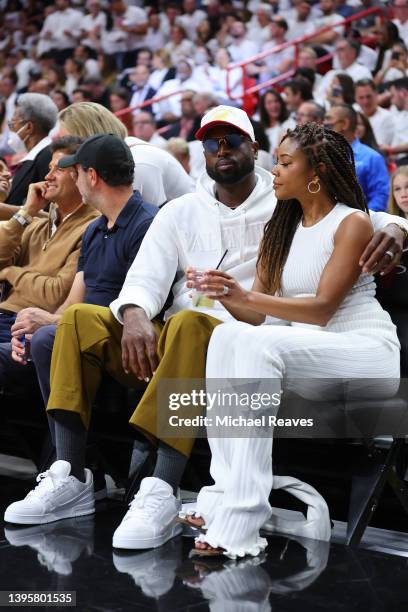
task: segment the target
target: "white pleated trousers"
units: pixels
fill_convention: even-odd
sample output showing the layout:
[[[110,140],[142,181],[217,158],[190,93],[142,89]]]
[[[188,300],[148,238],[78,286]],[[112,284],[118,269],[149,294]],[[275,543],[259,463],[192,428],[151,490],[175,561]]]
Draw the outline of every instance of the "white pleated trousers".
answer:
[[[273,325],[255,327],[244,323],[232,322],[215,327],[209,346],[207,360],[207,379],[269,379],[280,390],[282,378],[299,379],[334,379],[356,378],[381,379],[377,389],[370,387],[377,398],[379,393],[391,396],[397,391],[400,371],[399,341],[387,332],[382,333],[380,328],[371,334],[369,330],[344,332],[333,332],[299,326]],[[248,554],[257,555],[266,545],[266,540],[259,537],[259,530],[272,513],[268,499],[273,485],[272,468],[272,438],[218,438],[210,437],[209,442],[212,454],[210,473],[216,484],[201,489],[197,502],[197,510],[205,520],[207,532],[199,538],[212,546],[225,548],[230,557],[239,557]]]

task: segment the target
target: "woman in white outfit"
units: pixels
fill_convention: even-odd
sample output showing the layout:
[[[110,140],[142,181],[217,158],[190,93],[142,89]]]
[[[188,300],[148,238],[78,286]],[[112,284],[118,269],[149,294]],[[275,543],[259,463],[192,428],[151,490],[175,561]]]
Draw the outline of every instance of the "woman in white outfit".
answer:
[[[310,123],[288,132],[280,143],[277,163],[272,171],[278,204],[271,220],[266,226],[257,264],[257,275],[251,292],[244,290],[231,276],[218,270],[207,272],[200,284],[194,283],[193,272],[189,274],[189,286],[197,288],[211,298],[220,300],[238,321],[217,326],[211,339],[207,359],[207,377],[221,379],[268,379],[280,389],[282,379],[313,378],[382,378],[381,388],[391,395],[397,391],[400,357],[395,326],[375,298],[374,276],[361,272],[359,260],[373,232],[364,196],[356,178],[352,148],[342,136],[318,124]],[[195,554],[225,554],[231,557],[260,554],[267,542],[259,536],[259,530],[272,513],[268,500],[272,485],[272,437],[214,438],[209,440],[212,453],[211,474],[216,484],[202,489],[198,497],[196,525],[200,526],[204,521],[206,530],[196,541]],[[267,314],[291,324],[262,325]]]

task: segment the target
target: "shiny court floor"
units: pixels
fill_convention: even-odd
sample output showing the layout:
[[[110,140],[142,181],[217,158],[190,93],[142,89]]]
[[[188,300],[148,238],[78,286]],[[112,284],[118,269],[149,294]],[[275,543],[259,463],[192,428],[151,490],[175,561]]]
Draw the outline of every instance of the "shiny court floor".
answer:
[[[269,537],[269,545],[263,557],[236,562],[227,560],[190,560],[188,555],[193,542],[192,538],[179,536],[159,549],[126,553],[112,550],[111,537],[125,510],[119,501],[99,502],[96,516],[58,522],[42,526],[18,528],[3,524],[0,531],[0,590],[17,590],[76,591],[77,609],[91,611],[130,611],[134,610],[239,612],[316,611],[328,609],[338,611],[377,611],[406,610],[408,603],[408,557],[361,549],[354,550],[339,544],[279,536]],[[0,480],[1,500],[1,514],[8,503],[22,496],[27,489],[27,482],[1,476]]]

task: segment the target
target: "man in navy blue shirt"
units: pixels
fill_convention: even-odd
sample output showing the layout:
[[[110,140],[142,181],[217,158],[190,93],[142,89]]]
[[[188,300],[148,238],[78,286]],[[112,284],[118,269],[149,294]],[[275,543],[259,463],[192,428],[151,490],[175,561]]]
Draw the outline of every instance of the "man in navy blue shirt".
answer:
[[[82,302],[107,307],[119,294],[130,266],[135,258],[145,234],[158,210],[155,206],[145,203],[138,192],[133,192],[134,162],[129,147],[115,135],[98,135],[87,139],[75,154],[88,176],[85,186],[77,176],[77,185],[84,203],[92,206],[101,212],[101,216],[89,225],[83,236],[81,251],[76,275],[70,292],[64,304],[53,314],[37,308],[29,308],[20,312],[12,329],[13,360],[25,366],[24,349],[19,337],[35,332],[31,339],[31,356],[34,363],[45,404],[47,404],[50,388],[50,364],[56,329],[63,312],[71,305]],[[51,434],[55,446],[54,421],[49,418]],[[71,164],[72,155],[59,161]]]
[[[356,172],[359,181],[367,200],[368,209],[375,211],[386,211],[389,194],[389,176],[386,164],[383,156],[372,148],[365,145],[355,136],[357,124],[357,114],[351,105],[339,104],[330,108],[326,113],[324,122],[326,126],[343,135],[352,147],[354,153]]]

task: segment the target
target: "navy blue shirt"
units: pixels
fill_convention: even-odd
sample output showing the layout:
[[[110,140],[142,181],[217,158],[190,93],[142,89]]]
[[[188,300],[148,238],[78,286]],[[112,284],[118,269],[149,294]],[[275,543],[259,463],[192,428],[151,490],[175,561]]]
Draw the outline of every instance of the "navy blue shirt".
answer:
[[[84,233],[77,271],[84,273],[84,281],[86,288],[84,303],[102,306],[107,306],[117,298],[124,282],[127,272],[134,260],[145,234],[158,210],[155,206],[144,202],[139,192],[135,191],[122,210],[112,228],[107,228],[107,218],[103,215],[91,223]]]

